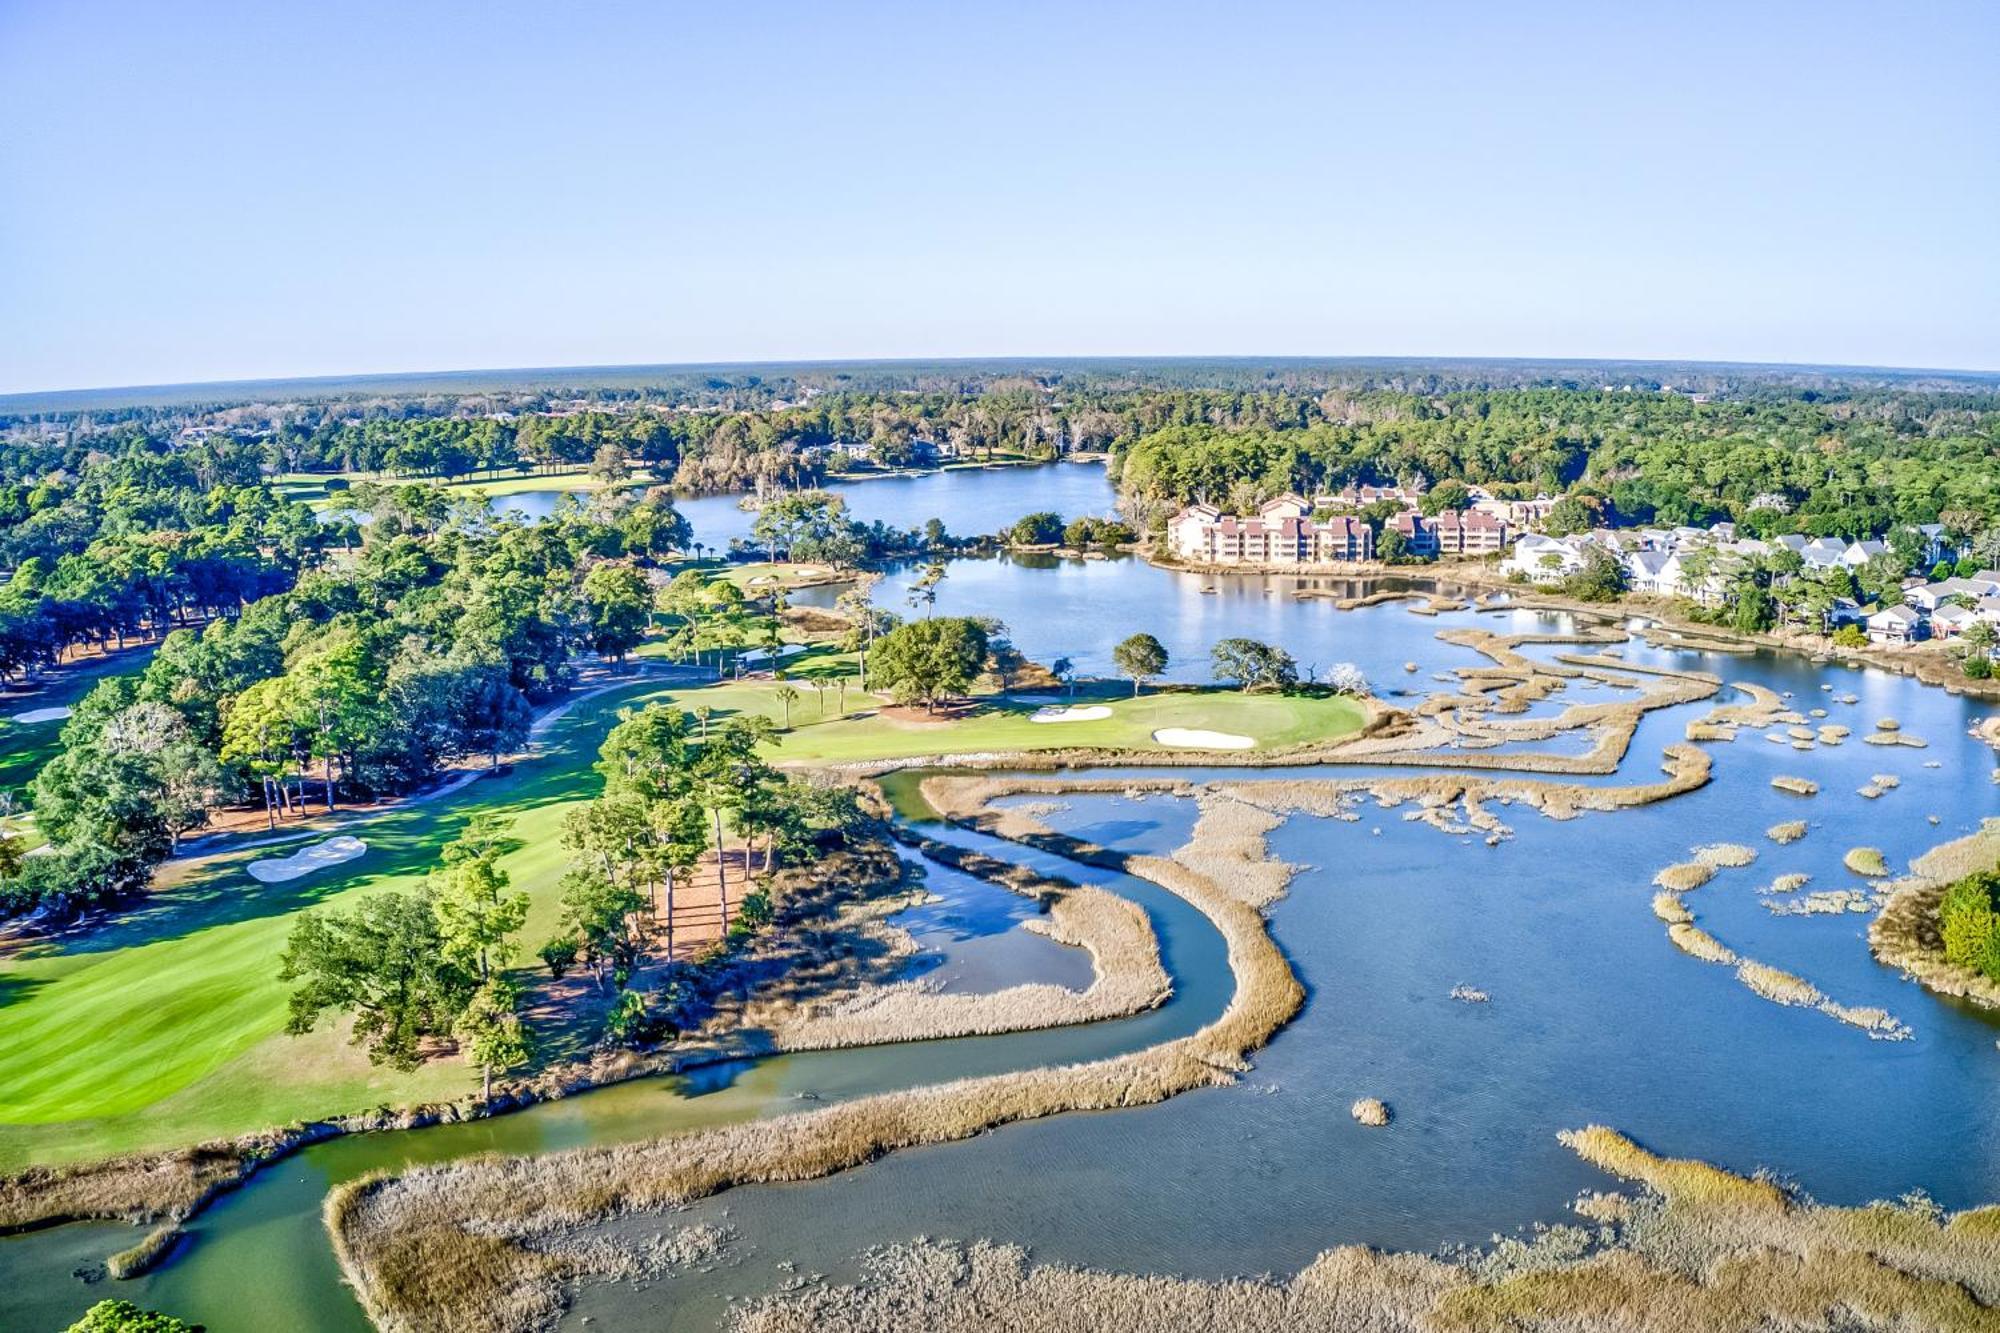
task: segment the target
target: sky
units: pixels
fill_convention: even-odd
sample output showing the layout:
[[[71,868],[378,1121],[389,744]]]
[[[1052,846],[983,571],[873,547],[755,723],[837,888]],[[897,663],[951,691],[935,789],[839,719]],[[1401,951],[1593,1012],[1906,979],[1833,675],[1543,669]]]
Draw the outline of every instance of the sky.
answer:
[[[0,0],[0,392],[294,375],[691,361],[1025,355],[1326,355],[1671,358],[2000,369],[2000,3],[1811,3],[1014,3],[268,4]]]

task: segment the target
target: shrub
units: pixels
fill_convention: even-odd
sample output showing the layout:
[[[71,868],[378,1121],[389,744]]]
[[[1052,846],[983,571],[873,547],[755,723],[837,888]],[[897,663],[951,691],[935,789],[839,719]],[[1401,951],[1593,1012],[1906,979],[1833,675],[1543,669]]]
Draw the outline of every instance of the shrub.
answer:
[[[1971,874],[1948,887],[1939,904],[1938,912],[1946,959],[1952,963],[1977,971],[1994,980],[2000,980],[2000,872],[1988,871]]]
[[[1850,624],[1842,626],[1835,630],[1832,636],[1832,642],[1836,647],[1857,649],[1867,647],[1868,643],[1866,632],[1859,626]]]
[[[1991,660],[1983,655],[1967,655],[1963,662],[1963,670],[1966,677],[1977,680],[1987,680],[1993,677],[1993,666]]]

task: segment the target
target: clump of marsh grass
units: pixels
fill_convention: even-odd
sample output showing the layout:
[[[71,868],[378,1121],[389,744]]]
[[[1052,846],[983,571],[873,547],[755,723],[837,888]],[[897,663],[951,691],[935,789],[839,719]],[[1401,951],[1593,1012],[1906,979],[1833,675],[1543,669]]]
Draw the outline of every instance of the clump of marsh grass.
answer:
[[[1871,785],[1885,791],[1897,788],[1901,785],[1900,777],[1894,774],[1877,773],[1871,776]]]
[[[1680,924],[1690,924],[1694,919],[1678,894],[1666,890],[1653,894],[1652,909],[1656,917],[1669,925]]]
[[[1820,789],[1817,782],[1802,777],[1781,775],[1772,778],[1770,784],[1773,788],[1796,795],[1808,797],[1817,795]]]
[[[1489,994],[1484,990],[1462,983],[1453,987],[1448,996],[1454,1000],[1465,1003],[1487,1003],[1490,999]]]
[[[1784,894],[1793,892],[1801,888],[1811,880],[1811,875],[1801,872],[1789,872],[1776,876],[1764,892],[1776,894]]]
[[[1865,878],[1882,878],[1890,872],[1881,850],[1871,847],[1855,847],[1844,854],[1843,863],[1850,872]]]
[[[1716,874],[1716,866],[1708,861],[1698,859],[1669,865],[1657,872],[1652,881],[1655,886],[1676,894],[1685,893],[1699,888],[1709,882]]]
[[[1871,784],[1865,784],[1857,789],[1857,794],[1866,799],[1877,799],[1883,794],[1881,789]]]
[[[1747,845],[1734,843],[1715,843],[1696,848],[1695,855],[1699,861],[1718,868],[1734,868],[1748,865],[1755,861],[1757,854],[1756,848]]]
[[[1793,843],[1807,835],[1809,827],[1805,820],[1794,820],[1774,824],[1766,830],[1767,839],[1782,845]]]
[[[1927,742],[1921,738],[1906,732],[1880,730],[1863,737],[1864,743],[1881,746],[1901,746],[1911,748],[1927,748]]]
[[[1382,1127],[1389,1124],[1391,1117],[1390,1109],[1382,1100],[1372,1097],[1365,1097],[1356,1101],[1349,1110],[1352,1118],[1362,1125],[1370,1127]]]
[[[168,1223],[155,1228],[133,1245],[110,1256],[106,1263],[106,1272],[112,1278],[122,1280],[137,1278],[154,1268],[186,1234],[178,1224]]]
[[[1810,983],[1788,972],[1753,960],[1740,960],[1737,969],[1738,979],[1756,994],[1782,1005],[1812,1007],[1820,1005],[1826,998]]]
[[[1690,923],[1669,924],[1667,932],[1670,939],[1681,950],[1702,961],[1722,965],[1729,965],[1738,962],[1737,955],[1709,933]]]

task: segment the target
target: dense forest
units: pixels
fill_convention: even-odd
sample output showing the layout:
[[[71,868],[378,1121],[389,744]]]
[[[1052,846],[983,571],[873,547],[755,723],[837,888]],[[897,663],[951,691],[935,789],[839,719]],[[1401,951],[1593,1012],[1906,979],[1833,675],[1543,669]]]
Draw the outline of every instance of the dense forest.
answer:
[[[1115,465],[1122,497],[1134,518],[1153,522],[1194,498],[1243,509],[1282,491],[1323,492],[1349,483],[1456,479],[1512,494],[1571,493],[1613,524],[1704,524],[1729,517],[1759,533],[1794,531],[1851,537],[1881,534],[1897,524],[1944,522],[1966,536],[1985,531],[2000,512],[2000,400],[1989,396],[1867,391],[1701,402],[1684,395],[1527,389],[1426,396],[1386,393],[1331,396],[1312,402],[1293,423],[1182,422],[1115,444]]]
[[[33,810],[51,853],[29,858],[0,887],[0,916],[48,903],[66,911],[128,891],[221,805],[259,802],[269,823],[314,805],[412,790],[452,763],[498,757],[524,741],[533,707],[570,689],[581,653],[618,658],[637,645],[654,614],[649,569],[664,531],[685,542],[686,526],[661,493],[630,497],[612,513],[568,509],[546,522],[458,522],[418,486],[384,497],[362,546],[329,559],[322,524],[254,486],[247,503],[231,488],[221,520],[150,533],[163,561],[133,572],[103,563],[122,535],[88,537],[81,553],[27,556],[0,593],[0,613],[24,665],[44,666],[73,641],[119,633],[164,634],[145,669],[98,683],[64,724],[59,751],[32,783]],[[247,527],[231,582],[204,582],[180,550],[222,542],[240,524]],[[302,551],[250,525],[241,515],[284,515],[264,521],[282,537],[304,515]]]

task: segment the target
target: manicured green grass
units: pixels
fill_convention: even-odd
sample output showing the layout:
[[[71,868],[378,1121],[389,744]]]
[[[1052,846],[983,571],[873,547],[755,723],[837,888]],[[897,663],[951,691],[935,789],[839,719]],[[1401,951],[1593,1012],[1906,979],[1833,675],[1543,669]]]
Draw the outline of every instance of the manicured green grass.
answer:
[[[886,716],[880,700],[855,688],[853,655],[818,647],[786,664],[790,683],[800,696],[790,707],[791,730],[782,734],[773,756],[780,760],[850,761],[930,755],[1090,747],[1188,752],[1156,743],[1153,731],[1171,726],[1249,736],[1261,750],[1339,738],[1358,729],[1366,718],[1363,706],[1351,699],[1197,690],[1150,691],[1135,700],[1120,693],[1088,692],[1071,699],[1040,693],[1025,699],[983,694],[971,716],[930,718],[903,709]],[[759,714],[782,726],[786,719],[777,681],[762,679],[664,691],[662,696],[689,710],[702,705],[714,709],[713,723],[740,713]],[[1032,723],[1031,714],[1047,704],[1109,707],[1109,718],[1055,723]],[[836,690],[815,691],[809,682],[848,676],[845,715]]]
[[[412,885],[435,864],[440,849],[474,812],[494,811],[511,816],[512,849],[503,861],[516,887],[530,892],[533,909],[521,938],[531,945],[554,931],[557,885],[567,858],[559,842],[562,816],[598,788],[589,764],[618,706],[648,698],[657,687],[639,685],[585,702],[550,730],[548,755],[437,800],[392,811],[343,830],[368,840],[369,852],[354,861],[283,884],[261,885],[244,871],[250,862],[300,845],[226,850],[166,867],[161,892],[117,921],[70,943],[43,945],[8,960],[0,990],[0,1171],[35,1162],[73,1160],[245,1131],[273,1123],[464,1093],[472,1086],[470,1071],[455,1062],[438,1062],[409,1076],[374,1068],[330,1031],[295,1040],[282,1034],[288,986],[278,979],[278,960],[297,912],[322,904],[345,905],[367,891]]]
[[[767,594],[777,589],[812,583],[829,582],[835,572],[829,565],[783,561],[773,562],[761,561],[752,563],[724,565],[717,569],[719,579],[735,584],[746,593],[754,596]],[[702,562],[700,567],[707,567],[712,562]]]
[[[366,483],[394,486],[417,484],[436,484],[449,495],[458,495],[480,489],[492,499],[528,492],[559,491],[592,492],[604,484],[584,469],[553,474],[508,472],[490,479],[483,474],[445,483],[434,478],[379,476],[363,473],[337,475],[351,486]],[[273,478],[274,489],[287,498],[321,508],[336,504],[345,492],[329,492],[326,487],[336,474],[290,473]],[[636,469],[631,485],[657,484],[649,469]]]
[[[43,765],[56,753],[64,719],[22,725],[10,720],[19,713],[54,707],[72,707],[105,677],[143,670],[155,649],[151,645],[80,661],[56,672],[46,687],[33,693],[0,699],[0,792],[15,792],[17,802],[26,803],[23,791]]]

